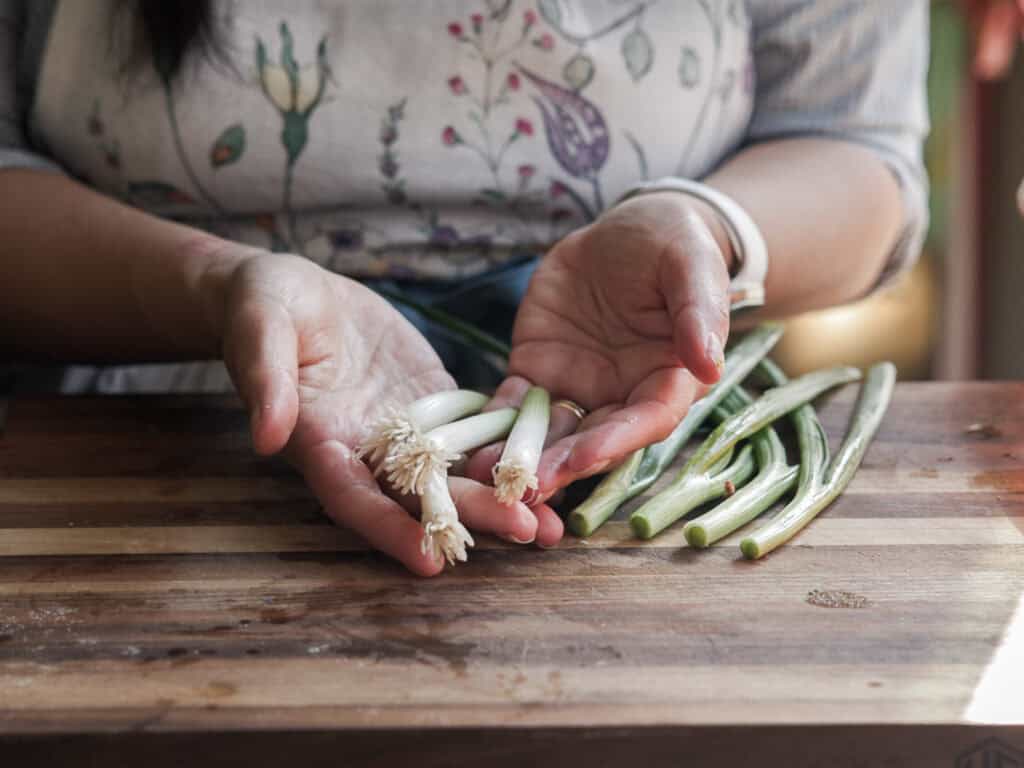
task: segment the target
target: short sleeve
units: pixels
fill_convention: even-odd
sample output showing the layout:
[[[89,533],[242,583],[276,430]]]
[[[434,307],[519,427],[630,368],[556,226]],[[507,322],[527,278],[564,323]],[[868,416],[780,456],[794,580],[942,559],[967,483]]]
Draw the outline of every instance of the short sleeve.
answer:
[[[928,222],[928,186],[922,158],[923,142],[928,130],[926,87],[929,41],[927,0],[750,0],[753,29],[753,51],[757,81],[754,110],[747,137],[753,141],[797,135],[816,135],[852,141],[874,150],[891,170],[900,186],[904,205],[904,226],[877,285],[887,283],[914,263],[920,252]]]
[[[33,168],[58,171],[59,167],[48,158],[30,148],[26,130],[30,97],[19,85],[20,42],[23,38],[25,15],[25,4],[16,0],[0,0],[0,169],[11,168]]]

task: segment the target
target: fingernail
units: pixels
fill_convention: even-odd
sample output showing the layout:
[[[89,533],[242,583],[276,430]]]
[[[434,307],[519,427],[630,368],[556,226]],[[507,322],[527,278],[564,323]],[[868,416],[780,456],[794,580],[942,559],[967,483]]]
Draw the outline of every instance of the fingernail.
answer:
[[[540,544],[538,541],[537,546],[537,547],[543,550],[548,550],[557,547],[557,543],[556,545],[548,545]]]
[[[535,539],[535,536],[529,539],[522,540],[511,534],[506,534],[508,535],[503,536],[504,539],[513,543],[523,545],[533,543]]]
[[[706,343],[706,354],[720,372],[723,368],[725,363],[723,342],[717,333],[713,332],[708,335]]]

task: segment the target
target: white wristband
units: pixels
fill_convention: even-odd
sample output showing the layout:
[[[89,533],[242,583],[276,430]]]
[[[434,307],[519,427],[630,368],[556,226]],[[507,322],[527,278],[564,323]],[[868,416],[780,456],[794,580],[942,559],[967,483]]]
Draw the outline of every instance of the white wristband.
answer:
[[[733,199],[708,185],[685,179],[669,177],[636,185],[626,192],[622,200],[641,194],[665,191],[673,191],[688,194],[705,202],[719,215],[728,236],[738,268],[730,282],[730,302],[732,310],[762,306],[765,300],[764,285],[768,268],[767,248],[761,232],[749,214]]]

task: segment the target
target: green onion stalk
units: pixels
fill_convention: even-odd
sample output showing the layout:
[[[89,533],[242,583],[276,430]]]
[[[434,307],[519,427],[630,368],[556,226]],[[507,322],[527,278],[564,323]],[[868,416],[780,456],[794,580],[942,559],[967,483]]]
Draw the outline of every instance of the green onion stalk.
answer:
[[[775,430],[769,426],[754,434],[751,441],[758,466],[758,474],[754,479],[713,509],[688,522],[683,531],[689,546],[700,548],[709,546],[756,518],[795,486],[800,467],[788,465],[784,446]],[[775,363],[766,358],[762,360],[757,369],[767,379],[771,386],[783,386],[787,381],[785,375]],[[753,402],[753,398],[740,386],[729,395],[746,406]],[[814,412],[812,406],[805,405],[795,410],[792,416],[796,421]]]
[[[446,474],[451,464],[467,452],[507,437],[517,418],[519,409],[508,407],[490,411],[439,426],[412,440],[404,442],[385,458],[383,465],[388,479],[396,489],[403,493],[421,495],[429,478],[436,474]]]
[[[633,453],[602,480],[587,499],[569,515],[569,529],[577,536],[589,536],[608,520],[622,504],[647,490],[663,474],[695,432],[732,389],[742,381],[779,340],[783,332],[782,325],[767,322],[749,333],[730,350],[720,379],[703,397],[691,406],[686,416],[665,440]]]
[[[833,502],[846,488],[859,467],[865,453],[889,405],[896,378],[895,368],[889,361],[872,366],[860,391],[847,434],[835,458],[829,463],[827,439],[816,419],[797,424],[801,458],[801,468],[798,488],[793,500],[776,517],[741,541],[741,552],[749,559],[757,559],[772,551],[790,539]]]
[[[685,483],[674,487],[671,493],[660,493],[642,506],[643,514],[633,514],[629,521],[634,533],[642,539],[650,539],[703,504],[728,496],[744,485],[755,473],[757,467],[751,445],[745,445],[732,463],[722,467],[722,462],[704,473],[690,475]]]
[[[449,390],[428,395],[403,408],[389,407],[371,426],[369,432],[360,445],[358,455],[377,467],[378,474],[383,470],[385,464],[401,446],[419,439],[423,433],[448,423],[479,412],[490,399],[486,395],[468,390]]]
[[[496,498],[503,503],[510,504],[519,500],[528,488],[536,490],[538,486],[537,471],[549,425],[550,405],[550,394],[543,388],[534,386],[529,389],[520,406],[519,413],[507,439],[499,461],[492,470]]]
[[[679,489],[679,493],[670,496],[658,494],[663,503],[660,507],[655,504],[649,511],[649,516],[641,520],[631,516],[630,522],[636,534],[642,538],[650,538],[658,532],[703,504],[728,496],[746,483],[755,474],[756,464],[750,445],[742,448],[734,463],[732,449],[704,473],[690,477],[685,486]],[[712,412],[712,420],[720,424],[747,405],[750,399],[745,400],[734,388]],[[645,528],[638,530],[637,525],[644,525],[651,520],[658,526],[657,530],[649,531]]]
[[[812,400],[826,390],[859,379],[861,375],[857,368],[840,366],[808,374],[779,387],[767,391],[757,400],[733,415],[717,427],[690,458],[674,481],[665,489],[649,500],[630,516],[630,523],[635,533],[642,538],[650,538],[694,508],[686,506],[690,500],[688,486],[707,474],[740,441],[760,431],[782,416]]]

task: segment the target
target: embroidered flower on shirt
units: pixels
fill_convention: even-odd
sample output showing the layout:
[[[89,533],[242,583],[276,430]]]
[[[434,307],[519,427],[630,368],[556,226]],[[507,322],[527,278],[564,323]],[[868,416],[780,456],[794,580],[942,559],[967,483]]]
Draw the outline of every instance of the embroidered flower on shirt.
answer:
[[[445,145],[449,147],[464,143],[461,137],[454,127],[449,125],[445,127],[442,133],[442,140]]]
[[[279,63],[272,63],[268,56],[267,48],[262,39],[257,36],[256,65],[263,93],[280,114],[283,122],[281,141],[286,153],[286,164],[283,185],[282,201],[288,224],[288,234],[293,248],[298,249],[300,245],[292,199],[295,164],[308,143],[310,119],[322,100],[331,72],[328,61],[326,40],[323,36],[317,45],[315,62],[301,67],[294,56],[294,40],[287,23],[282,21],[279,27],[281,43]]]
[[[553,50],[555,46],[555,37],[549,33],[544,33],[533,40],[533,45],[534,45],[542,50],[549,51]]]
[[[257,37],[256,61],[261,87],[268,100],[277,108],[285,122],[282,141],[288,153],[289,160],[293,164],[308,142],[308,120],[321,101],[326,85],[331,73],[327,58],[326,38],[321,38],[317,47],[316,62],[300,67],[294,56],[294,41],[286,21],[282,22],[279,29],[281,40],[280,64],[270,62],[264,42]]]
[[[538,90],[534,100],[541,112],[550,150],[558,164],[572,177],[590,181],[594,189],[595,201],[599,211],[603,207],[598,176],[608,158],[610,147],[610,139],[607,124],[604,117],[594,104],[574,91],[563,88],[521,67],[519,71]]]

